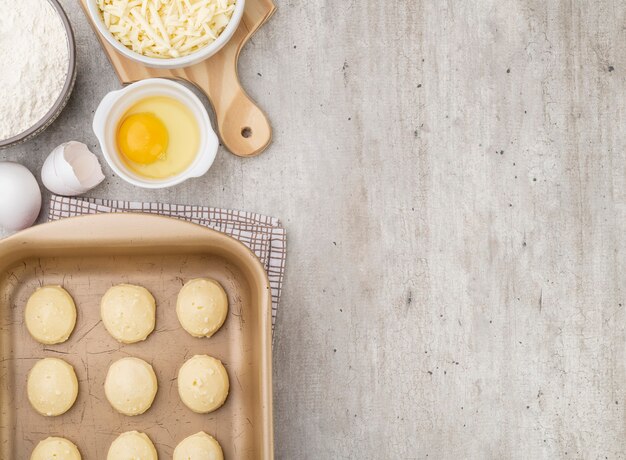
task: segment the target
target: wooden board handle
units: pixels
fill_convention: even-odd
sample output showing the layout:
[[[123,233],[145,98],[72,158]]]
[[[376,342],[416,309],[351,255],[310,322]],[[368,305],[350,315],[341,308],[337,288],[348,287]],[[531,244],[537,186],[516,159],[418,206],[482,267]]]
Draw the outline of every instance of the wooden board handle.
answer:
[[[219,133],[222,140],[227,149],[239,156],[253,156],[257,155],[266,149],[272,140],[272,131],[269,121],[263,112],[249,97],[240,85],[235,89],[228,91],[224,90],[217,99],[211,98],[218,121]]]
[[[217,128],[221,139],[225,147],[234,154],[243,157],[248,157],[257,155],[267,148],[271,141],[272,131],[269,121],[265,114],[246,93],[240,83],[236,66],[238,53],[228,50],[224,50],[205,63],[181,70],[179,77],[189,81],[205,92],[213,107],[217,120]]]

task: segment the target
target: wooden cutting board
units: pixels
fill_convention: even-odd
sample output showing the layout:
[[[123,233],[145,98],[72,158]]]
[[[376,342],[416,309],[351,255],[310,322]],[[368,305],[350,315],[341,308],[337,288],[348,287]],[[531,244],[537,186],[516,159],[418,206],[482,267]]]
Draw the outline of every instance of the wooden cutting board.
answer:
[[[206,94],[214,109],[217,121],[217,130],[224,146],[233,154],[244,157],[255,156],[265,150],[271,141],[272,133],[270,124],[265,114],[247,94],[241,85],[238,74],[238,58],[241,50],[247,41],[271,16],[276,8],[272,0],[246,0],[245,10],[240,25],[231,39],[219,52],[203,62],[182,69],[158,69],[150,68],[129,59],[119,53],[99,34],[92,21],[86,6],[86,0],[80,0],[84,11],[91,23],[121,82],[125,84],[148,78],[158,77],[185,80],[195,85]]]

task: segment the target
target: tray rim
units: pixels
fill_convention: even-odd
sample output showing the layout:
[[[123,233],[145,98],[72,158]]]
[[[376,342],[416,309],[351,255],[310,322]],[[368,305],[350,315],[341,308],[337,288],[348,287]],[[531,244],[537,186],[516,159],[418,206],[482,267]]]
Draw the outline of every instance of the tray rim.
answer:
[[[230,247],[231,252],[240,252],[242,262],[246,263],[254,276],[260,276],[265,294],[259,297],[259,302],[262,309],[261,319],[262,323],[261,380],[264,384],[261,404],[262,416],[264,420],[262,437],[263,441],[262,450],[259,458],[274,459],[273,398],[271,329],[271,290],[267,273],[256,255],[245,245],[231,236],[191,222],[165,216],[143,213],[116,213],[81,215],[43,223],[21,231],[0,240],[0,273],[19,260],[37,257],[30,253],[39,246],[43,248],[45,244],[56,250],[78,243],[82,248],[89,247],[87,243],[93,243],[92,247],[104,248],[108,245],[117,249],[131,246],[140,248],[153,247],[172,237],[178,232],[193,234],[193,238],[183,239],[174,243],[182,248],[189,245],[190,240],[198,244],[200,239],[207,243],[216,241]],[[116,233],[110,229],[128,228],[148,226],[153,234],[135,236],[127,234],[107,238],[105,245],[97,234]],[[77,236],[70,233],[79,229],[83,232]],[[84,232],[89,228],[96,233]]]

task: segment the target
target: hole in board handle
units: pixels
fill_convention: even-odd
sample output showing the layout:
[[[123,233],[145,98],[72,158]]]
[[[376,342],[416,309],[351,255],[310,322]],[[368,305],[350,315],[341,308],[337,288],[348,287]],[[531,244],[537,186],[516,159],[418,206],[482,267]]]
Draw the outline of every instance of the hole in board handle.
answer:
[[[244,127],[243,129],[242,127],[241,133],[242,137],[246,138],[246,139],[251,137],[252,135],[252,129],[249,127]]]

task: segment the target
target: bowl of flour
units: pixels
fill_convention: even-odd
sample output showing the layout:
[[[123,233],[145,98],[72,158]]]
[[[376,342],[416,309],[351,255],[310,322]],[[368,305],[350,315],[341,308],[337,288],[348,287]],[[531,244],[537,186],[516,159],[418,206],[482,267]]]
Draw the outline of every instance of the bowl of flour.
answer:
[[[0,148],[4,148],[30,139],[44,130],[55,120],[65,106],[73,88],[76,76],[75,45],[72,29],[65,13],[57,0],[0,0],[3,12],[0,18]]]

